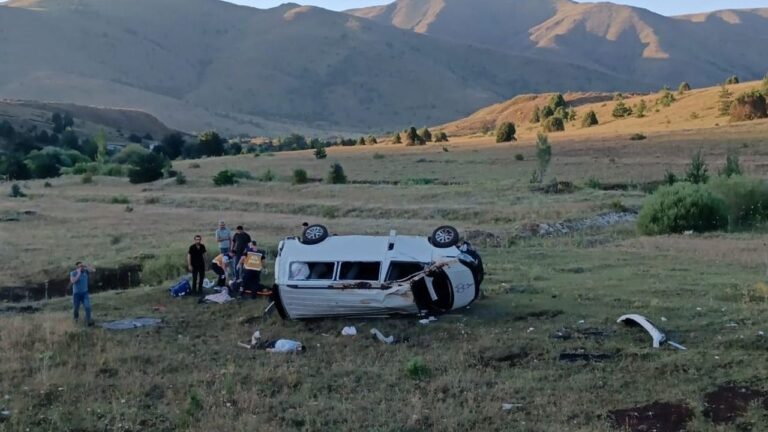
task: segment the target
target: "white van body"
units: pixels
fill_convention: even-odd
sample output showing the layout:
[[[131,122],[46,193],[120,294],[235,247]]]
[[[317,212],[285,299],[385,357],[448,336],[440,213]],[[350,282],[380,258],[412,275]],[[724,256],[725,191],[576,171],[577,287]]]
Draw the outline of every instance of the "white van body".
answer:
[[[395,235],[394,231],[390,236],[367,236],[361,235],[331,236],[318,244],[308,245],[295,238],[288,238],[280,242],[275,263],[275,284],[273,295],[279,311],[285,318],[294,319],[345,316],[376,316],[398,314],[443,313],[466,307],[479,296],[479,281],[471,268],[475,259],[467,254],[467,246],[440,248],[433,246],[427,237]],[[479,256],[471,251],[478,260]]]

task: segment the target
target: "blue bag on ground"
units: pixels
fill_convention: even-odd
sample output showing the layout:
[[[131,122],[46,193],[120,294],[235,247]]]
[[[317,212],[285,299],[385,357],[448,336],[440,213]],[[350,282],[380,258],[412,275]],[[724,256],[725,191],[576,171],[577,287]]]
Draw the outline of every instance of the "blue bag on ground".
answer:
[[[191,287],[188,279],[183,279],[170,288],[170,293],[172,297],[178,297],[183,296],[189,294]]]

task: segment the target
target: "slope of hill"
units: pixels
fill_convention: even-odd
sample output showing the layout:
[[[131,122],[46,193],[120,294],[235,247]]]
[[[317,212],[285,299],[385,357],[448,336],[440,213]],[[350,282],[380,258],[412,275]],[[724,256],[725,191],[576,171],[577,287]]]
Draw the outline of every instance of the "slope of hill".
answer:
[[[267,10],[242,7],[216,0],[15,0],[0,6],[0,58],[13,60],[0,67],[0,97],[65,101],[89,105],[114,106],[146,110],[176,129],[196,131],[213,127],[223,131],[262,134],[323,131],[334,132],[398,129],[407,124],[438,123],[465,115],[478,108],[526,91],[552,91],[649,87],[585,67],[566,64],[558,60],[545,60],[421,36],[340,13],[289,4]]]
[[[642,100],[648,107],[644,116],[639,118],[635,115],[625,119],[616,119],[611,115],[617,102],[613,101],[613,95],[605,93],[568,93],[564,95],[567,103],[576,109],[578,115],[576,121],[566,123],[566,131],[556,133],[552,136],[595,135],[604,135],[619,136],[623,134],[665,132],[676,130],[690,130],[720,127],[731,123],[728,116],[719,115],[719,95],[722,87],[717,86],[691,90],[682,95],[675,94],[676,101],[668,107],[656,103],[662,93],[625,95],[624,103],[636,111]],[[544,107],[552,94],[534,94],[520,96],[508,101],[482,109],[468,117],[434,128],[455,136],[488,133],[502,122],[511,121],[517,125],[518,136],[524,138],[532,137],[541,131],[541,125],[530,122],[535,107]],[[750,90],[760,88],[761,82],[748,82],[740,84],[727,86],[733,97]],[[587,128],[581,126],[582,115],[591,110],[595,111],[599,121],[599,125]],[[749,124],[768,126],[768,120],[759,120]]]
[[[761,77],[768,69],[768,32],[768,9],[725,11],[681,17],[665,17],[644,9],[608,3],[576,3],[570,0],[476,0],[469,2],[462,0],[399,0],[387,6],[353,10],[348,13],[416,32],[448,39],[488,46],[509,52],[524,53],[541,58],[556,58],[625,76],[638,81],[675,85],[684,79],[695,85],[711,85],[734,73],[751,80]]]
[[[0,100],[0,121],[8,121],[15,129],[26,130],[33,128],[40,130],[50,130],[52,126],[51,119],[54,113],[69,113],[75,120],[75,128],[89,136],[94,136],[100,131],[104,131],[108,138],[116,140],[125,140],[127,136],[133,133],[140,135],[150,134],[157,139],[173,131],[155,117],[145,112],[134,110],[106,108],[59,103],[47,103],[28,101]]]

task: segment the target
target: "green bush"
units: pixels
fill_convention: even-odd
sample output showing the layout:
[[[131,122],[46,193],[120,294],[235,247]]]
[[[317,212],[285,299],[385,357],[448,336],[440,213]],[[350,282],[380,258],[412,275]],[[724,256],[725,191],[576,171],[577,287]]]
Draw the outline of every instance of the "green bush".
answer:
[[[308,181],[308,176],[307,172],[303,169],[295,169],[293,172],[293,184],[306,184]]]
[[[314,152],[314,155],[316,159],[321,160],[326,158],[327,157],[327,153],[324,147],[317,147]]]
[[[735,75],[733,75],[726,80],[726,84],[729,85],[739,84],[740,83],[740,79]]]
[[[93,183],[93,175],[90,173],[86,173],[82,175],[81,179],[81,183],[84,184],[89,184]]]
[[[13,198],[19,198],[26,197],[26,195],[18,184],[14,183],[11,187],[10,191],[9,196]]]
[[[700,150],[692,156],[691,162],[686,171],[686,181],[695,184],[704,184],[709,180],[708,167],[703,157],[701,150]]]
[[[596,114],[594,110],[589,110],[585,115],[582,120],[582,127],[587,128],[598,125],[599,121]]]
[[[655,193],[646,199],[640,212],[637,224],[639,231],[646,235],[655,235],[681,233],[690,230],[701,232],[712,231],[727,227],[728,217],[726,203],[721,196],[714,193],[704,184],[678,183],[671,186],[663,186]]]
[[[768,184],[764,180],[739,176],[735,176],[728,178],[722,177],[714,179],[708,184],[709,189],[722,198],[726,204],[728,228],[732,230],[746,228],[768,221]]]
[[[419,381],[428,378],[430,374],[430,370],[423,359],[419,357],[415,357],[408,362],[406,366],[406,373],[409,378]]]
[[[723,169],[718,172],[721,177],[727,177],[738,176],[742,175],[742,169],[740,163],[738,154],[732,151],[729,151],[726,156],[726,161]]]
[[[691,90],[691,85],[690,87],[689,83],[684,81],[684,82],[681,83],[678,89],[678,94],[682,95],[683,94]]]
[[[592,177],[588,178],[585,184],[586,187],[591,189],[595,189],[597,190],[601,189],[601,182],[595,177]]]
[[[393,144],[400,144],[403,142],[399,133],[395,133],[393,136],[392,140]]]
[[[201,165],[199,163],[195,162],[194,162],[189,165],[190,170],[191,169],[197,169],[201,168]]]
[[[619,119],[626,118],[631,116],[633,112],[632,108],[628,107],[623,101],[618,101],[612,112],[612,117]]]
[[[516,161],[523,161],[525,159],[523,154],[519,153],[518,153],[514,155]]]
[[[565,125],[563,119],[556,116],[554,116],[549,118],[543,122],[543,131],[547,133],[560,132],[565,130]]]
[[[164,172],[167,166],[167,160],[163,155],[150,152],[150,153],[140,156],[133,166],[128,169],[128,176],[130,183],[136,184],[152,182],[163,178]]]
[[[331,184],[343,184],[347,183],[348,179],[344,172],[343,167],[338,163],[332,163],[327,179],[327,182]]]
[[[437,132],[435,136],[435,142],[439,143],[440,142],[448,142],[449,140],[446,132],[442,131],[438,132]]]
[[[113,196],[110,201],[111,204],[130,204],[131,202],[129,198],[127,196],[123,195],[116,195],[118,196]]]
[[[425,127],[419,131],[419,135],[422,137],[425,142],[432,142],[433,137],[431,131],[426,127]]]
[[[375,160],[378,160],[385,159],[385,155],[379,153],[375,153],[373,156],[374,161]]]
[[[425,141],[423,137],[419,134],[415,127],[410,127],[406,132],[406,146],[424,145]]]
[[[647,139],[647,138],[644,134],[640,133],[633,133],[635,134],[631,135],[629,139],[632,141],[639,141]]]
[[[180,172],[176,175],[175,180],[176,184],[179,185],[183,185],[187,183],[187,179],[186,176],[182,173]]]
[[[232,171],[228,170],[222,170],[216,174],[213,178],[213,183],[217,186],[222,186],[233,185],[237,183],[238,181],[235,175]]]
[[[503,122],[497,127],[496,134],[496,142],[498,143],[516,141],[516,129],[515,124],[511,122]]]

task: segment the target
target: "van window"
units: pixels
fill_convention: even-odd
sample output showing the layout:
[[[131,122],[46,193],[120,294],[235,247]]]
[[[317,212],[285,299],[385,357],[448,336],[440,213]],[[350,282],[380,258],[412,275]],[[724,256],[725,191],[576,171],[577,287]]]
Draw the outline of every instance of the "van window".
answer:
[[[335,263],[331,262],[291,262],[290,269],[289,280],[332,280],[333,278],[335,267]]]
[[[400,280],[419,272],[423,271],[426,267],[425,264],[418,262],[391,262],[387,274],[386,281],[388,282]]]
[[[341,265],[339,275],[339,280],[371,281],[378,281],[381,267],[381,263],[377,262],[343,262]]]

